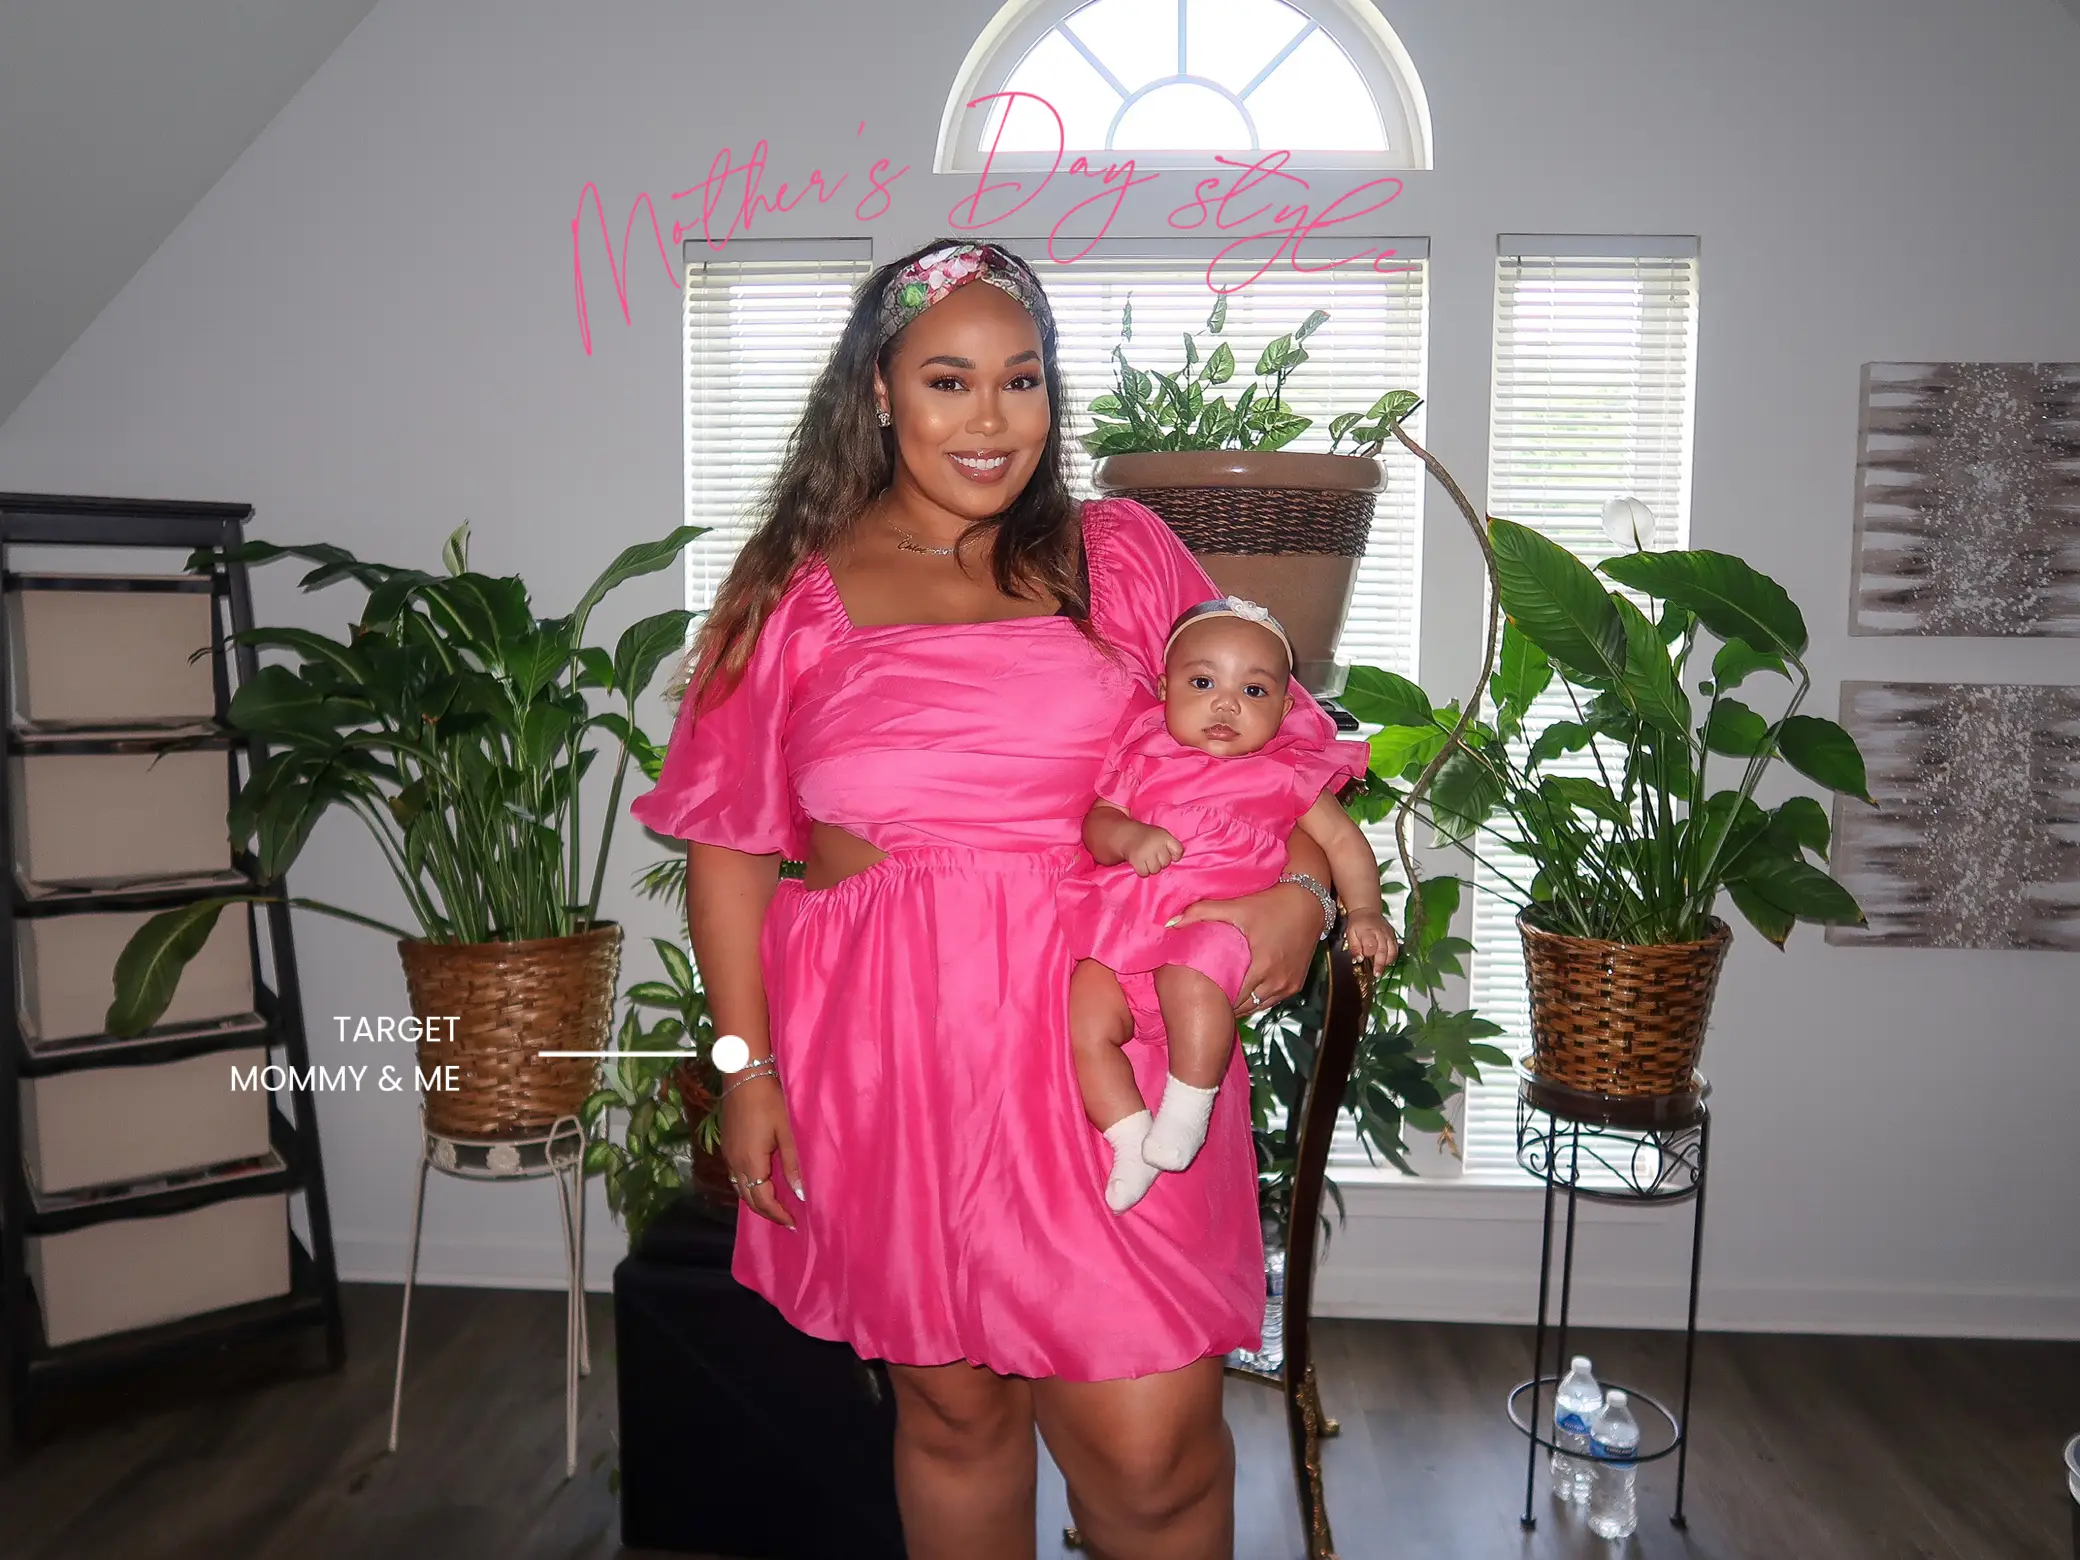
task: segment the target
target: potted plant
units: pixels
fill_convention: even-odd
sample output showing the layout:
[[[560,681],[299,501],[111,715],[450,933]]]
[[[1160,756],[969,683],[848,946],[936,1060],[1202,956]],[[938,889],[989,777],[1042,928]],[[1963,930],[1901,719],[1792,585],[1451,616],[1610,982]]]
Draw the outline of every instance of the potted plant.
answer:
[[[584,1102],[581,1118],[590,1130],[613,1108],[626,1114],[623,1137],[617,1142],[610,1132],[597,1134],[587,1151],[586,1171],[603,1176],[610,1210],[623,1220],[633,1241],[654,1216],[691,1186],[713,1211],[732,1215],[737,1204],[727,1165],[720,1152],[719,1076],[711,1059],[715,1033],[697,968],[678,943],[653,939],[665,972],[662,980],[637,983],[626,994],[628,1008],[614,1049],[656,1055],[624,1056],[602,1072],[601,1087]],[[685,921],[685,856],[661,858],[641,875],[643,894],[675,904],[680,925]],[[655,783],[664,753],[646,744],[638,760]],[[644,1026],[637,1010],[647,1008],[662,1012],[655,1024]],[[784,864],[783,873],[799,873],[797,864]]]
[[[611,1214],[622,1220],[633,1242],[655,1216],[693,1184],[711,1203],[719,1202],[730,1184],[718,1153],[719,1121],[713,1111],[713,1094],[697,1077],[714,1038],[696,973],[684,950],[666,939],[652,939],[667,972],[664,980],[639,982],[625,994],[627,1006],[613,1048],[621,1054],[600,1071],[600,1086],[584,1101],[579,1114],[591,1137],[586,1152],[586,1173],[602,1176]],[[625,1115],[622,1136],[596,1130],[610,1108]],[[642,1022],[643,1008],[664,1009],[653,1025]]]
[[[1481,1065],[1508,1065],[1508,1054],[1483,1042],[1502,1031],[1470,1010],[1447,1010],[1440,1002],[1446,975],[1464,976],[1462,959],[1472,945],[1448,933],[1464,885],[1456,877],[1440,876],[1422,881],[1423,911],[1404,908],[1404,924],[1417,926],[1385,974],[1373,984],[1370,1008],[1343,1102],[1365,1150],[1408,1172],[1406,1128],[1450,1136],[1444,1105],[1470,1081],[1479,1082]],[[1259,1203],[1269,1245],[1284,1248],[1301,1112],[1313,1066],[1312,1036],[1319,1035],[1326,982],[1310,979],[1294,997],[1242,1022],[1242,1041],[1251,1072],[1253,1125],[1259,1169]],[[1345,797],[1345,807],[1363,822],[1384,816],[1393,795],[1373,774]],[[1343,1219],[1343,1196],[1332,1176],[1323,1185]],[[1382,871],[1383,900],[1405,892]],[[1325,1247],[1331,1230],[1325,1211],[1321,1227]]]
[[[1766,808],[1754,796],[1777,760],[1821,787],[1870,803],[1861,752],[1839,724],[1800,712],[1811,685],[1806,623],[1782,586],[1731,554],[1705,550],[1648,551],[1651,518],[1635,499],[1608,504],[1605,522],[1625,551],[1593,569],[1536,530],[1496,517],[1482,523],[1448,471],[1396,426],[1390,431],[1436,475],[1476,534],[1492,584],[1483,672],[1468,703],[1438,708],[1415,683],[1381,672],[1372,687],[1374,769],[1399,781],[1433,782],[1423,804],[1438,839],[1486,864],[1516,902],[1532,1000],[1533,1072],[1540,1080],[1589,1095],[1630,1100],[1688,1093],[1730,933],[1714,912],[1722,891],[1757,930],[1781,948],[1796,922],[1860,923],[1856,900],[1824,870],[1830,823],[1821,802],[1803,793]],[[1553,688],[1566,696],[1565,715],[1531,730],[1534,702]],[[1740,696],[1754,686],[1783,684],[1771,716]],[[1714,777],[1737,765],[1730,785]]]
[[[539,1051],[604,1049],[610,1029],[622,930],[597,910],[630,754],[652,748],[635,723],[635,701],[666,657],[681,649],[691,614],[673,609],[630,625],[611,651],[584,642],[591,610],[622,582],[669,567],[698,527],[625,549],[563,617],[535,618],[524,581],[470,570],[466,523],[446,541],[441,575],[361,561],[334,544],[286,546],[255,540],[221,551],[226,561],[258,563],[293,555],[314,564],[303,590],[352,579],[369,595],[343,641],[301,628],[258,627],[233,634],[235,644],[288,652],[300,665],[266,664],[231,699],[226,727],[251,747],[253,767],[227,818],[231,835],[260,891],[202,899],[151,918],[118,958],[108,1031],[135,1036],[157,1019],[225,904],[273,900],[320,816],[341,807],[366,826],[402,892],[414,927],[404,927],[310,898],[285,901],[396,936],[416,1015],[457,1018],[438,1058],[459,1074],[460,1088],[426,1093],[428,1127],[452,1136],[491,1137],[539,1132],[581,1109],[596,1069],[590,1058],[543,1059]],[[613,778],[586,867],[580,781],[603,750],[615,752]],[[211,569],[215,551],[199,550],[187,563],[191,573]]]
[[[1265,603],[1287,628],[1295,643],[1295,676],[1310,693],[1334,696],[1344,681],[1332,654],[1347,612],[1358,562],[1364,553],[1384,472],[1375,457],[1395,423],[1418,403],[1410,391],[1389,391],[1364,412],[1344,412],[1330,420],[1331,452],[1300,452],[1285,448],[1314,424],[1285,402],[1286,380],[1309,359],[1305,342],[1330,316],[1313,310],[1296,330],[1267,343],[1255,360],[1254,377],[1231,401],[1219,389],[1233,381],[1238,359],[1226,340],[1202,357],[1194,334],[1184,336],[1184,364],[1176,373],[1135,369],[1124,356],[1132,327],[1131,299],[1122,311],[1121,344],[1114,347],[1115,389],[1090,403],[1096,426],[1082,443],[1097,460],[1092,481],[1101,492],[1138,499],[1164,518],[1223,589]],[[1217,338],[1226,328],[1226,296],[1216,301],[1205,328]]]

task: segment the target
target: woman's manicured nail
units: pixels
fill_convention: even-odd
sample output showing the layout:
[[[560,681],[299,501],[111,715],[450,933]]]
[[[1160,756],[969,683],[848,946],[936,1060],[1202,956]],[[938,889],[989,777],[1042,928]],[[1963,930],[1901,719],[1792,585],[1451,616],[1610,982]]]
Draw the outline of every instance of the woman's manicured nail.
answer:
[[[789,1182],[793,1191],[798,1200],[806,1202],[806,1194],[800,1182],[797,1180]]]
[[[1179,925],[1180,917],[1174,916],[1164,923],[1166,928],[1173,928]]]

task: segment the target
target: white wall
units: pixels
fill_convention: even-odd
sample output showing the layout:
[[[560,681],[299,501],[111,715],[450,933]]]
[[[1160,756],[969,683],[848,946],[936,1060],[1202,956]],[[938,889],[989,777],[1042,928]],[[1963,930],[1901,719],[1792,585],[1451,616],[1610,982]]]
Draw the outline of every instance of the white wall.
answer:
[[[582,183],[599,181],[616,236],[638,190],[663,198],[705,176],[716,149],[771,142],[769,189],[816,166],[851,175],[840,203],[759,224],[760,234],[872,233],[884,257],[934,234],[969,182],[927,173],[946,86],[991,7],[976,0],[890,5],[384,0],[0,429],[0,488],[251,500],[264,537],[336,540],[376,559],[428,564],[457,520],[474,519],[479,564],[535,580],[544,605],[566,600],[615,548],[673,525],[680,494],[676,299],[652,248],[636,245],[625,326],[586,211],[594,351],[582,353],[572,310],[570,223]],[[1738,551],[1792,586],[1813,625],[1821,711],[1843,677],[2072,680],[2075,645],[1848,639],[1846,629],[1857,370],[1868,359],[2080,357],[2080,171],[2069,107],[2080,29],[2049,0],[1751,0],[1744,4],[1402,0],[1389,13],[1423,72],[1436,125],[1437,171],[1411,177],[1387,229],[1430,236],[1435,283],[1430,421],[1434,446],[1477,489],[1484,456],[1492,256],[1498,231],[1695,233],[1704,250],[1694,541]],[[1719,1122],[1704,1276],[1707,1326],[2080,1335],[2075,961],[2068,955],[1829,949],[1806,929],[1782,955],[1742,930],[1706,1054]],[[1521,1318],[1533,1297],[1537,1204],[1525,1192],[1435,1186],[1357,1190],[1324,1272],[1325,1308],[1351,1314]],[[409,1224],[410,1101],[375,1094],[322,1101],[337,1239],[348,1276],[396,1277]],[[551,1282],[558,1240],[548,1189],[440,1185],[430,1207],[424,1272],[435,1281]],[[1584,1317],[1678,1322],[1684,1219],[1633,1215],[1585,1235]],[[331,1016],[405,1009],[395,953],[379,935],[298,917],[315,1060],[338,1061]],[[1438,689],[1463,684],[1475,646],[1470,546],[1433,502],[1424,678]],[[386,912],[395,892],[350,827],[334,821],[310,847],[297,890]],[[345,597],[300,598],[279,566],[258,576],[262,615],[335,628]],[[913,163],[889,217],[862,228],[848,214],[874,156]],[[677,582],[663,576],[621,593],[610,626],[677,601]],[[639,969],[667,918],[620,891]],[[1189,189],[1173,174],[1130,209],[1150,226]],[[594,1282],[619,1250],[595,1200]],[[628,833],[610,879],[621,885],[651,850]]]

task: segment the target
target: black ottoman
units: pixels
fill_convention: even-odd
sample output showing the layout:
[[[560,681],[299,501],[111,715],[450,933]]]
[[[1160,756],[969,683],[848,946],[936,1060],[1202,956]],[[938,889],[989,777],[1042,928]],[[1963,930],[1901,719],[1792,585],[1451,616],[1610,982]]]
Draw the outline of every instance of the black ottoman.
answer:
[[[734,1229],[690,1195],[651,1222],[634,1251],[615,1268],[616,1368],[619,1396],[622,1542],[625,1546],[755,1560],[903,1560],[905,1553],[893,1483],[894,1400],[882,1365],[862,1362],[848,1345],[809,1337],[789,1325],[770,1303],[731,1278]]]

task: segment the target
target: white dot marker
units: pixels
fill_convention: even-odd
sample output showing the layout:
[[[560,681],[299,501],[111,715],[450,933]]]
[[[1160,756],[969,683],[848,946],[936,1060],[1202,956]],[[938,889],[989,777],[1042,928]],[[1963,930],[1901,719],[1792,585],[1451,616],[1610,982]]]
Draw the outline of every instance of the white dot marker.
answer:
[[[742,1037],[732,1034],[725,1034],[717,1038],[711,1053],[714,1064],[719,1071],[726,1073],[743,1069],[750,1061],[749,1045]]]

